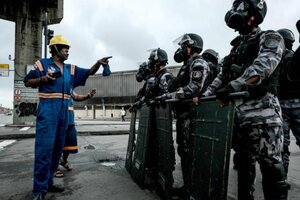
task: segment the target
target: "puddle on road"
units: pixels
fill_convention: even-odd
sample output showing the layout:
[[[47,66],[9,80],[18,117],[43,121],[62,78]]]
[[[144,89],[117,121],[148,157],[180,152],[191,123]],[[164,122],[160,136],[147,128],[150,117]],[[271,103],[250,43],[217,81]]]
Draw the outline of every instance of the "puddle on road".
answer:
[[[97,150],[104,149],[110,146],[110,144],[87,144],[89,145],[84,145],[83,148],[87,150]]]
[[[88,144],[90,145],[84,146],[84,149],[87,149],[92,150],[96,149],[94,145]]]
[[[95,162],[98,163],[103,166],[108,167],[112,169],[117,169],[121,168],[120,162],[125,159],[123,159],[119,156],[116,154],[114,154],[107,152],[106,148],[110,146],[110,144],[87,144],[82,148],[86,150],[86,152],[90,152]]]

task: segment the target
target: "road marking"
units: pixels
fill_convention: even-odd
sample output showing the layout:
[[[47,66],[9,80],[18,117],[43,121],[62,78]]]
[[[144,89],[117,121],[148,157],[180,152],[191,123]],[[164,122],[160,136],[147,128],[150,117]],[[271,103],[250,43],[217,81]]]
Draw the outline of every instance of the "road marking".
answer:
[[[29,127],[24,127],[19,130],[20,131],[26,131],[31,128]]]
[[[5,147],[9,145],[14,143],[15,142],[17,141],[15,140],[5,140],[1,142],[0,143],[0,150],[4,149]]]
[[[108,167],[111,166],[115,166],[116,163],[110,162],[102,162],[101,165],[108,166]]]

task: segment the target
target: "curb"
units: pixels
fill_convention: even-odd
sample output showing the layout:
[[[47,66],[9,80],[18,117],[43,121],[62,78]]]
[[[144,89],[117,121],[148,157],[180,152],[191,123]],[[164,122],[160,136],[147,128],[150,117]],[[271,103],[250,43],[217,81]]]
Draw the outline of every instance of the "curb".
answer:
[[[94,136],[115,135],[124,135],[129,134],[129,131],[127,130],[122,130],[118,131],[77,131],[77,135],[80,136]],[[17,133],[19,134],[12,134],[0,135],[0,140],[15,139],[22,139],[35,138],[35,133],[27,133],[23,134]]]

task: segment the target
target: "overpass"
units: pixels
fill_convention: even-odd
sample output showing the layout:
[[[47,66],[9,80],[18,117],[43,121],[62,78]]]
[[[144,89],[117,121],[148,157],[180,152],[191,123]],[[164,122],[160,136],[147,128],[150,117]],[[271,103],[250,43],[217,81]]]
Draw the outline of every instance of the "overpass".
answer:
[[[25,87],[22,81],[27,72],[31,67],[30,65],[42,57],[42,43],[43,27],[46,34],[48,33],[47,25],[59,23],[63,17],[63,0],[0,0],[0,18],[9,21],[15,22],[15,41],[14,80],[14,101],[13,124],[24,124],[34,122],[36,117],[32,114],[37,104],[37,94],[36,90],[30,89]]]

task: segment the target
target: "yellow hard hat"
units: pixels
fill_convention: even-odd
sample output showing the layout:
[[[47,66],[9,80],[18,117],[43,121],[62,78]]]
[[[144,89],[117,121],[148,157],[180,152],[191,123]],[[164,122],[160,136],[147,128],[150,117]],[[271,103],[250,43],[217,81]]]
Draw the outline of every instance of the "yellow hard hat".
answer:
[[[49,43],[49,47],[53,45],[58,45],[56,44],[65,45],[71,47],[66,39],[61,35],[57,35],[53,37],[52,37]]]

